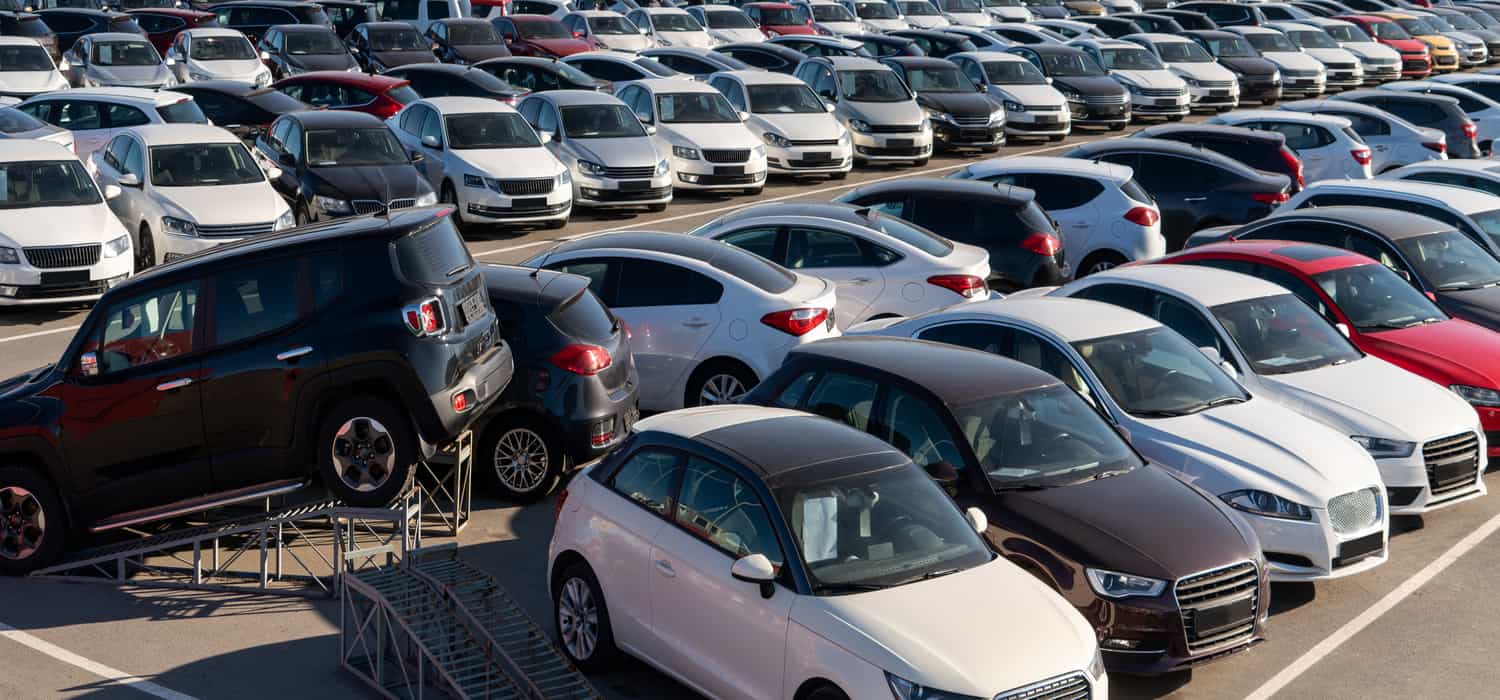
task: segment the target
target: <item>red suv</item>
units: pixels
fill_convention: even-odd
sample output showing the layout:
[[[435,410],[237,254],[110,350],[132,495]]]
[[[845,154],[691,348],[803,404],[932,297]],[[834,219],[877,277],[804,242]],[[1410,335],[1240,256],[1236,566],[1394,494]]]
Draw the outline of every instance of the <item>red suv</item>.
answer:
[[[762,33],[769,37],[785,35],[817,35],[812,18],[790,4],[778,2],[751,2],[741,7],[760,27]]]
[[[316,71],[288,77],[275,83],[271,86],[296,99],[316,107],[364,112],[385,119],[395,115],[407,104],[421,98],[411,87],[409,81],[386,76],[340,71]]]
[[[1382,17],[1367,15],[1334,16],[1333,18],[1354,23],[1377,41],[1396,50],[1401,56],[1401,77],[1420,79],[1429,76],[1432,70],[1432,62],[1427,44],[1413,37],[1398,23]]]
[[[491,19],[493,25],[512,55],[551,58],[560,58],[594,49],[592,42],[575,37],[562,23],[547,16],[525,14]]]

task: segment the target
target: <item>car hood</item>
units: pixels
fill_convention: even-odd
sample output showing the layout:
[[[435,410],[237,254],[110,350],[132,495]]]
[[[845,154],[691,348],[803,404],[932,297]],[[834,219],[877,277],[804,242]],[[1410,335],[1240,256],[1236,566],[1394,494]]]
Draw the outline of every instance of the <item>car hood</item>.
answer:
[[[1454,50],[1453,41],[1445,36],[1439,35],[1418,35],[1417,38],[1435,49],[1442,51],[1450,51]]]
[[[1267,52],[1262,55],[1280,68],[1303,71],[1313,71],[1323,68],[1322,62],[1306,53],[1298,52]]]
[[[1399,52],[1389,46],[1375,42],[1351,42],[1340,45],[1346,50],[1360,57],[1399,60],[1400,56]]]
[[[465,45],[452,47],[455,55],[464,62],[470,64],[493,58],[506,57],[511,55],[510,51],[502,45]]]
[[[1081,615],[1040,580],[999,557],[990,563],[938,578],[882,590],[850,595],[796,598],[790,614],[791,621],[879,668],[919,684],[963,695],[992,697],[999,692],[1088,668],[1097,645],[1093,631]]]
[[[357,66],[355,59],[348,52],[336,54],[322,54],[288,55],[287,60],[290,64],[307,72],[328,70],[335,71],[344,71]]]
[[[1192,78],[1196,80],[1226,81],[1235,79],[1235,74],[1227,68],[1215,62],[1196,62],[1192,63],[1179,63],[1167,64],[1170,70],[1180,76]]]
[[[1217,59],[1220,63],[1233,71],[1250,76],[1262,77],[1270,75],[1278,70],[1277,64],[1260,57],[1229,57]]]
[[[919,124],[924,118],[924,114],[915,101],[907,100],[896,102],[858,102],[845,99],[838,103],[840,109],[852,119],[859,119],[874,124]]]
[[[410,51],[371,51],[368,55],[387,69],[407,65],[431,63],[438,63],[437,59],[430,51],[422,50],[414,50]]]
[[[1051,85],[1046,84],[1034,85],[1024,84],[998,85],[990,84],[989,89],[993,97],[1003,100],[1009,100],[1030,106],[1063,106],[1066,102],[1065,98]]]
[[[0,92],[17,93],[36,93],[63,88],[67,82],[58,71],[7,71],[0,73]]]
[[[896,19],[864,19],[863,22],[881,31],[893,31],[909,29],[913,26],[907,21]]]
[[[1118,95],[1126,95],[1126,89],[1111,77],[1107,76],[1070,76],[1054,78],[1054,85],[1067,86],[1081,93],[1085,96]]]
[[[5,209],[0,209],[0,246],[9,247],[49,246],[100,243],[116,238],[126,232],[108,206],[102,202],[94,205]],[[36,226],[37,221],[45,221],[47,226]]]
[[[567,56],[592,50],[593,46],[589,42],[574,38],[561,38],[559,39],[527,39],[526,42],[558,56]]]
[[[644,167],[657,165],[662,158],[650,136],[622,138],[569,139],[567,143],[579,158],[610,167]]]
[[[836,34],[845,34],[860,33],[863,29],[863,24],[858,21],[830,21],[826,22],[816,22],[817,26],[827,30]]]
[[[169,73],[167,67],[163,64],[148,66],[129,66],[115,67],[89,66],[86,73],[98,83],[113,86],[143,86],[152,87],[159,86],[167,80]]]
[[[208,74],[217,79],[251,79],[262,69],[263,65],[258,59],[246,59],[242,60],[219,60],[209,61],[187,60],[187,66],[189,70]]]
[[[1449,313],[1492,330],[1500,330],[1500,286],[1468,290],[1440,291],[1436,293],[1441,307]]]
[[[504,178],[530,178],[555,177],[562,171],[562,167],[545,147],[539,146],[534,148],[481,149],[453,150],[449,151],[453,157],[461,161],[472,171],[479,173],[502,174]]]
[[[919,93],[917,99],[919,105],[940,112],[964,116],[984,116],[999,108],[987,95],[974,92],[958,92],[954,93]]]
[[[706,31],[696,30],[694,31],[670,32],[658,32],[655,36],[665,44],[676,47],[711,48],[716,44]]]
[[[1322,63],[1334,62],[1343,63],[1358,63],[1358,58],[1351,52],[1342,48],[1308,48],[1304,50],[1307,55]]]
[[[1160,70],[1118,70],[1111,73],[1121,82],[1144,88],[1169,89],[1174,88],[1184,89],[1186,85],[1184,81],[1170,70],[1164,69]]]
[[[922,15],[920,16],[906,16],[906,20],[913,28],[933,29],[951,26],[951,22],[947,19],[939,15]]]
[[[409,163],[382,165],[317,167],[309,169],[309,174],[319,181],[314,188],[314,193],[333,196],[343,199],[372,199],[384,202],[390,199],[416,197],[431,190],[422,175]]]
[[[757,28],[729,28],[727,29],[712,29],[708,30],[709,35],[726,43],[753,42],[759,42],[765,40],[765,35]]]
[[[658,137],[663,137],[669,142],[700,149],[705,148],[744,148],[748,149],[762,144],[761,140],[752,135],[742,123],[687,124],[658,124]]]
[[[1413,53],[1419,52],[1427,48],[1427,43],[1419,39],[1405,39],[1401,40],[1388,40],[1381,42],[1400,52]]]
[[[1477,418],[1472,408],[1452,391],[1373,356],[1368,356],[1345,364],[1286,374],[1263,376],[1260,380],[1274,389],[1284,404],[1346,434],[1388,438],[1418,442],[1477,428]]]
[[[773,131],[792,140],[831,140],[840,138],[845,130],[833,115],[821,112],[802,114],[751,114],[750,123],[763,131]]]
[[[636,33],[629,34],[615,34],[607,35],[595,34],[593,38],[610,50],[636,52],[655,46],[649,37]],[[755,33],[757,37],[761,36],[757,30]]]
[[[236,185],[189,187],[156,187],[155,191],[165,209],[176,209],[189,219],[204,225],[230,225],[274,222],[287,208],[285,201],[265,182]]]
[[[1003,492],[986,498],[985,510],[992,523],[999,524],[1085,566],[1125,572],[1169,581],[1241,560],[1257,560],[1260,547],[1257,537],[1215,497],[1184,483],[1160,466],[1148,465],[1117,476],[1038,491]],[[1079,572],[1051,571],[1068,588],[1065,581]],[[1001,543],[1007,550],[1024,550],[1026,543]],[[1171,518],[1154,517],[1158,513],[1173,513]]]
[[[1362,347],[1398,365],[1430,377],[1442,384],[1460,384],[1500,389],[1500,336],[1478,325],[1457,319],[1447,321],[1410,328],[1361,334]]]

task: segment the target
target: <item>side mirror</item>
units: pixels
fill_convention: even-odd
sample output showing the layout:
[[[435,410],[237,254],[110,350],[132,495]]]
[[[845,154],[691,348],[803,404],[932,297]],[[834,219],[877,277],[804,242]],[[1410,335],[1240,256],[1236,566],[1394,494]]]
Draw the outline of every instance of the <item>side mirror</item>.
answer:
[[[988,525],[987,517],[983,511],[975,507],[970,507],[965,510],[965,518],[976,533],[982,535],[986,532]]]
[[[86,377],[93,377],[99,374],[98,358],[96,352],[87,352],[80,355],[78,366],[78,375]]]
[[[571,34],[573,38],[583,38],[583,33],[578,31],[572,31]]]
[[[428,135],[421,136],[421,144],[425,147],[435,149],[441,149],[442,145],[436,136]]]
[[[296,164],[296,156],[293,154],[284,152],[277,155],[277,163],[288,168],[295,168]]]
[[[761,596],[768,599],[774,595],[774,586],[775,570],[768,558],[762,554],[757,553],[748,555],[737,560],[733,564],[730,572],[732,577],[738,580],[759,585]]]
[[[141,187],[141,181],[139,175],[132,173],[126,173],[117,179],[117,184],[122,187],[126,187],[137,188]]]
[[[260,59],[263,61],[267,61],[271,60],[271,56],[269,52],[265,51],[261,51],[259,54]]]
[[[282,176],[283,172],[280,167],[271,166],[266,169],[266,176],[271,180],[277,180]]]
[[[1054,81],[1052,77],[1045,77],[1045,82],[1050,85],[1053,84]]]
[[[103,195],[106,200],[111,200],[119,197],[122,193],[121,187],[111,184],[105,186],[103,190]]]
[[[541,143],[545,144],[550,143],[554,140],[555,136],[553,132],[543,131],[538,134]]]
[[[643,36],[648,35],[648,30],[644,27],[637,27],[638,33]]]
[[[169,56],[165,59],[164,63],[168,66],[173,66],[177,62],[175,58]]]
[[[1346,337],[1350,337],[1351,333],[1350,327],[1346,324],[1342,323],[1336,323],[1335,327],[1340,333]]]
[[[750,118],[750,114],[745,111],[739,111],[737,114],[741,122],[747,122]]]
[[[645,126],[645,132],[649,135],[656,135],[658,129],[653,125],[649,125],[649,124]]]

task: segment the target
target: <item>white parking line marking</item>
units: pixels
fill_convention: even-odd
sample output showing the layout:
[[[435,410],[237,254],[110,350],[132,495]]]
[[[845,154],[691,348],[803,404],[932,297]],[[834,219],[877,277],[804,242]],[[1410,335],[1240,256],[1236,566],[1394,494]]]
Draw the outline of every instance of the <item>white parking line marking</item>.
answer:
[[[1266,700],[1282,690],[1309,669],[1374,622],[1500,529],[1500,515],[1496,515],[1385,596],[1374,605],[1338,629],[1249,695],[1245,700]]]
[[[27,633],[0,622],[0,636],[31,648],[43,654],[103,678],[113,683],[126,686],[165,700],[197,700],[194,696],[178,692],[139,677],[88,659]]]
[[[0,338],[0,343],[10,342],[66,332],[70,332],[76,330],[80,326],[74,325],[72,326],[62,327],[33,332],[12,336]]]

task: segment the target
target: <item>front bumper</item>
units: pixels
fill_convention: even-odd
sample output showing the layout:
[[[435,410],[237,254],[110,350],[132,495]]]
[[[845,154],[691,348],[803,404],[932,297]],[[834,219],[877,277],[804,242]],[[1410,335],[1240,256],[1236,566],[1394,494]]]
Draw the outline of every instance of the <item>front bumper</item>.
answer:
[[[1421,78],[1429,76],[1434,69],[1433,60],[1428,56],[1413,54],[1402,54],[1401,77],[1406,78]]]
[[[819,174],[849,172],[852,168],[853,145],[845,139],[806,145],[798,145],[795,141],[792,146],[784,147],[767,145],[767,164],[771,172],[778,174]]]
[[[1188,114],[1192,105],[1191,97],[1186,91],[1176,96],[1161,96],[1131,95],[1131,113],[1137,117],[1170,116],[1182,116]]]
[[[1451,51],[1447,53],[1432,53],[1432,59],[1433,63],[1432,70],[1435,72],[1440,72],[1444,73],[1457,71],[1461,67],[1457,51]]]
[[[1487,490],[1482,478],[1487,461],[1487,441],[1485,436],[1471,433],[1461,433],[1425,441],[1410,457],[1376,460],[1387,492],[1386,496],[1392,515],[1419,515],[1485,495]],[[1474,438],[1472,443],[1466,440],[1471,434]]]
[[[1326,87],[1345,89],[1358,87],[1364,84],[1366,79],[1363,69],[1358,66],[1353,69],[1331,69],[1326,72]]]
[[[1403,75],[1402,70],[1402,65],[1399,63],[1376,66],[1366,66],[1364,72],[1364,85],[1376,85],[1400,79]]]
[[[707,190],[742,189],[763,187],[768,171],[765,157],[752,153],[748,160],[740,163],[713,163],[700,159],[688,160],[673,155],[671,160],[676,179],[673,186],[680,190]]]
[[[1074,125],[1101,126],[1128,124],[1132,115],[1130,102],[1104,105],[1070,101],[1069,106],[1072,121]]]
[[[1296,521],[1242,513],[1245,520],[1256,532],[1263,548],[1271,580],[1275,582],[1302,582],[1337,579],[1370,570],[1384,563],[1388,558],[1388,505],[1383,494],[1380,499],[1381,514],[1373,525],[1346,533],[1334,532],[1325,504],[1312,509],[1312,520]]]
[[[1007,110],[1004,131],[1008,136],[1025,137],[1044,137],[1058,135],[1067,135],[1071,130],[1071,114],[1065,108],[1052,111],[1038,111],[1029,109],[1025,111],[1013,111]]]
[[[566,220],[570,215],[572,203],[572,187],[554,185],[548,193],[533,195],[509,195],[489,188],[463,187],[457,192],[458,202],[464,220],[470,222],[497,223],[521,223]]]
[[[182,236],[168,233],[157,237],[156,248],[157,252],[162,256],[162,262],[171,262],[177,259],[222,245],[239,241],[241,237],[198,237]]]
[[[1327,80],[1323,77],[1300,77],[1296,78],[1284,77],[1281,90],[1283,96],[1315,97],[1323,94],[1327,87]]]
[[[1461,67],[1473,67],[1486,65],[1489,61],[1489,52],[1487,48],[1483,46],[1476,46],[1464,51],[1459,51]]]
[[[911,161],[930,157],[933,149],[933,133],[931,128],[925,128],[919,131],[894,133],[863,133],[850,130],[855,159],[865,161]]]
[[[130,250],[124,254],[103,259],[91,266],[79,268],[42,270],[25,263],[0,265],[0,307],[77,303],[94,301],[107,290],[125,281],[133,270],[133,256]]]
[[[1190,85],[1189,90],[1190,105],[1192,109],[1216,110],[1223,109],[1231,109],[1238,106],[1240,94],[1237,86],[1225,88],[1217,87],[1208,88]]]
[[[1107,670],[1111,673],[1151,675],[1197,666],[1245,651],[1265,640],[1265,627],[1270,605],[1270,578],[1264,566],[1242,562],[1171,581],[1167,590],[1153,598],[1108,599],[1095,597],[1089,605],[1077,608],[1096,629]],[[1245,576],[1241,585],[1232,587],[1211,598],[1188,596],[1186,605],[1178,601],[1178,586],[1183,585],[1185,594],[1194,579],[1201,580],[1235,570],[1244,571],[1248,564],[1254,571],[1254,577]],[[1196,621],[1202,619],[1202,613],[1216,614],[1233,606],[1241,614],[1220,628],[1199,632]]]
[[[670,172],[660,176],[654,176],[648,179],[622,179],[575,174],[573,204],[578,207],[603,208],[635,207],[669,203],[672,199],[672,176]]]
[[[1269,80],[1265,79],[1251,80],[1240,77],[1240,101],[1243,102],[1252,100],[1259,101],[1280,99],[1283,93],[1283,84],[1281,80]]]
[[[966,149],[996,147],[1004,144],[1006,131],[1004,121],[993,121],[983,125],[965,126],[938,120],[933,120],[933,139],[935,147],[947,149]]]

